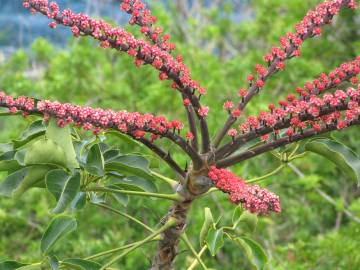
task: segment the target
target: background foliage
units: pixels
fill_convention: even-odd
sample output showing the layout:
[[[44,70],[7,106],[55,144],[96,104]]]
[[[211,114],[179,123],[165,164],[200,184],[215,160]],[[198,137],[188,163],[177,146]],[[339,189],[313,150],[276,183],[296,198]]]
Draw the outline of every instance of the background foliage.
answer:
[[[360,225],[343,214],[344,209],[350,210],[354,217],[360,217],[360,189],[329,162],[316,155],[309,155],[304,159],[294,161],[292,165],[263,183],[281,197],[283,212],[279,215],[260,218],[255,238],[265,247],[270,259],[268,269],[360,269]],[[137,69],[128,57],[119,55],[115,52],[98,48],[88,39],[70,40],[65,50],[47,40],[40,37],[29,48],[19,49],[0,64],[0,87],[14,95],[24,94],[44,98],[115,109],[163,114],[180,119],[184,117],[179,98],[167,85],[159,81],[154,71],[145,67]],[[221,108],[226,99],[235,97],[238,88],[245,85],[246,75],[265,52],[278,42],[278,37],[291,30],[294,24],[301,19],[308,9],[315,6],[319,1],[313,0],[270,1],[258,0],[246,4],[246,11],[253,15],[249,19],[239,23],[232,17],[237,8],[224,0],[223,7],[195,6],[184,14],[168,1],[166,7],[161,4],[154,4],[152,9],[168,32],[172,33],[187,64],[191,67],[195,79],[199,79],[208,90],[204,102],[211,106],[210,127],[213,136],[227,114]],[[304,45],[302,58],[290,61],[281,78],[276,76],[265,88],[262,95],[256,97],[249,107],[249,112],[254,113],[305,82],[314,78],[321,72],[330,70],[339,64],[360,54],[360,19],[358,13],[344,11],[331,27],[327,27],[321,38],[311,40]],[[0,198],[0,261],[11,258],[23,261],[36,261],[40,256],[39,239],[51,218],[49,211],[54,204],[52,197],[34,189],[18,201]],[[108,212],[100,211],[89,205],[78,216],[78,230],[55,249],[60,254],[82,257],[143,238],[143,229]],[[215,193],[203,201],[197,201],[190,212],[189,237],[196,242],[203,219],[203,207],[210,207],[215,217],[221,217],[224,224],[231,222],[233,207],[222,194]],[[125,211],[154,226],[169,207],[169,202],[137,198],[131,200]],[[218,269],[253,269],[247,263],[241,250],[229,242],[214,261],[209,253],[205,257],[208,265]],[[235,172],[246,179],[261,175],[277,167],[270,154],[255,159],[245,165],[234,168]],[[120,261],[121,269],[146,269],[155,246],[151,244]],[[29,122],[13,118],[0,118],[0,142],[17,138]],[[358,139],[359,127],[354,127],[342,134],[333,134],[360,154]],[[138,152],[144,150],[110,138],[108,142],[127,152]],[[179,269],[183,269],[181,260],[190,260],[191,254],[184,252],[179,254]],[[155,169],[172,177],[170,170],[161,164]],[[332,198],[331,203],[323,197],[324,192]],[[181,160],[174,148],[173,157]]]

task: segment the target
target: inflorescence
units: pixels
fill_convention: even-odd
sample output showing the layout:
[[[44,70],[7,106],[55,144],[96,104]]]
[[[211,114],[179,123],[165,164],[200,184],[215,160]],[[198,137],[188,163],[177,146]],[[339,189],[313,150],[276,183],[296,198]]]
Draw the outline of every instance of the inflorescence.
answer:
[[[229,200],[233,203],[238,204],[242,204],[244,208],[248,210],[253,213],[263,214],[267,214],[271,211],[276,212],[281,212],[280,202],[278,196],[262,188],[257,185],[248,185],[245,181],[226,169],[219,169],[214,166],[212,166],[209,171],[208,176],[214,183],[217,188],[224,192],[229,194]]]
[[[76,38],[82,35],[90,36],[99,41],[102,48],[113,48],[125,52],[135,59],[135,65],[138,67],[145,64],[149,64],[159,71],[159,80],[166,80],[168,79],[173,81],[172,87],[178,90],[187,96],[196,110],[197,116],[202,117],[207,116],[203,112],[198,100],[194,95],[197,92],[199,96],[203,95],[207,92],[199,83],[191,78],[190,70],[183,62],[183,58],[180,54],[174,58],[169,52],[176,48],[172,44],[168,42],[170,36],[166,35],[160,37],[160,28],[152,29],[152,23],[156,21],[155,17],[151,16],[149,12],[140,1],[123,1],[121,8],[132,15],[131,23],[136,23],[142,26],[142,32],[148,36],[156,44],[151,44],[144,40],[135,38],[133,34],[120,27],[114,27],[102,20],[96,20],[82,13],[76,14],[72,10],[68,9],[61,11],[57,3],[46,0],[23,0],[23,6],[30,9],[32,13],[39,12],[53,20],[48,27],[55,28],[59,24],[70,27],[73,34]]]
[[[249,101],[263,88],[270,77],[286,68],[285,61],[301,56],[301,47],[305,40],[321,35],[323,26],[331,23],[334,17],[343,8],[355,9],[357,5],[354,0],[328,0],[318,5],[315,9],[308,12],[301,22],[295,26],[295,30],[280,38],[280,45],[271,49],[263,58],[264,63],[256,64],[253,73],[247,76],[248,87],[239,89],[238,94],[240,101],[236,103],[230,100],[224,103],[223,107],[230,115],[224,126],[217,135],[211,147],[206,120],[210,108],[200,104],[200,97],[206,94],[206,89],[191,77],[190,70],[184,63],[182,55],[172,56],[176,46],[170,42],[170,35],[163,33],[163,29],[155,25],[157,19],[141,0],[121,0],[120,9],[130,15],[129,24],[138,26],[145,39],[139,39],[129,32],[119,27],[114,27],[102,20],[96,20],[84,14],[77,14],[68,9],[61,11],[57,3],[46,0],[23,0],[23,5],[33,13],[39,12],[52,20],[48,27],[55,28],[59,25],[70,27],[75,38],[83,35],[90,36],[98,40],[102,48],[112,48],[125,52],[134,59],[136,66],[149,65],[159,71],[159,80],[172,80],[172,87],[181,93],[183,104],[187,111],[190,129],[183,137],[175,137],[175,132],[180,132],[184,126],[179,120],[169,121],[164,117],[158,117],[151,114],[130,113],[125,111],[118,112],[47,101],[36,101],[32,98],[22,97],[14,98],[0,92],[0,107],[7,107],[13,114],[21,110],[24,116],[31,114],[41,114],[45,118],[56,117],[59,127],[73,123],[97,134],[103,129],[114,129],[140,140],[149,133],[151,143],[158,138],[164,136],[181,146],[191,158],[194,164],[201,166],[203,162],[197,148],[197,134],[196,123],[192,116],[193,112],[199,119],[203,145],[202,154],[214,152],[215,159],[209,163],[218,166],[211,166],[208,176],[219,189],[228,194],[231,202],[242,205],[250,211],[262,214],[281,211],[279,197],[256,185],[250,185],[229,171],[219,167],[225,167],[251,156],[303,138],[334,129],[342,129],[351,125],[360,123],[360,88],[358,77],[360,73],[360,57],[343,64],[328,74],[323,73],[316,79],[296,89],[297,94],[291,94],[277,106],[269,103],[268,110],[256,116],[250,116],[236,128],[232,126],[240,117]],[[238,157],[231,156],[239,147],[249,141],[260,137],[266,143],[254,149],[252,153],[240,153]],[[174,165],[169,155],[151,145],[151,149],[154,149]],[[219,145],[226,134],[231,137],[232,141],[222,146]],[[340,88],[343,82],[349,82],[353,85],[345,91]]]
[[[144,137],[146,133],[150,133],[152,140],[164,135],[169,131],[179,131],[183,128],[183,124],[178,120],[169,121],[163,116],[155,116],[151,114],[141,114],[137,112],[132,112],[122,111],[116,112],[112,110],[106,110],[98,108],[83,107],[67,103],[53,102],[47,100],[41,101],[36,101],[32,98],[21,96],[17,98],[7,95],[3,92],[0,92],[0,106],[8,108],[11,113],[23,112],[24,116],[31,114],[41,114],[46,120],[50,117],[56,118],[59,127],[63,127],[68,124],[73,124],[86,130],[91,130],[96,134],[105,129],[114,129],[138,139]]]

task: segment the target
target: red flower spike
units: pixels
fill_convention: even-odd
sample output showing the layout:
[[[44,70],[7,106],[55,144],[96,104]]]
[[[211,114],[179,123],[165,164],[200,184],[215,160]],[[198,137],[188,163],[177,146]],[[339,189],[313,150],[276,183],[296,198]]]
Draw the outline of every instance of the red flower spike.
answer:
[[[232,203],[238,204],[242,204],[244,208],[248,210],[253,213],[263,214],[264,215],[268,214],[272,211],[277,213],[281,212],[281,208],[279,198],[278,196],[262,188],[257,185],[248,185],[245,181],[229,171],[225,169],[219,169],[214,166],[211,166],[208,176],[214,183],[217,188],[224,192],[229,194],[229,198]]]

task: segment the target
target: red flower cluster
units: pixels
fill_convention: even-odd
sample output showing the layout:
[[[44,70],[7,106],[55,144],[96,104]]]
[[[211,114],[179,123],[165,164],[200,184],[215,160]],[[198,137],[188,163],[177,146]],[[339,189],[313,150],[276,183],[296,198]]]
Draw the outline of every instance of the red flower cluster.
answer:
[[[153,45],[143,40],[135,38],[132,34],[123,29],[118,27],[114,27],[102,20],[93,19],[86,15],[81,13],[77,14],[68,9],[60,11],[58,4],[54,1],[49,4],[49,0],[23,0],[23,6],[30,9],[32,13],[39,12],[54,20],[49,26],[54,29],[58,23],[70,27],[74,36],[78,38],[81,34],[91,36],[100,42],[101,47],[106,48],[111,47],[126,52],[135,59],[135,63],[138,67],[144,64],[150,64],[161,73],[159,75],[160,80],[170,79],[173,80],[173,88],[180,90],[182,92],[187,88],[186,95],[192,95],[195,90],[201,95],[205,94],[206,90],[200,86],[198,82],[192,79],[189,68],[183,62],[182,56],[173,57],[166,49],[173,49],[174,47],[168,42],[169,36],[163,36],[159,46],[160,37],[155,38],[158,42]],[[134,22],[138,23],[149,28],[153,21],[155,20],[140,1],[124,1],[122,7],[125,11],[132,13]],[[151,39],[154,40],[154,33],[160,31],[155,29],[150,31],[155,31],[152,35]]]
[[[328,93],[321,98],[314,95],[310,95],[308,100],[299,100],[290,95],[287,102],[281,102],[281,107],[277,108],[270,106],[272,112],[262,112],[256,117],[251,115],[245,123],[241,124],[240,129],[244,134],[253,130],[257,132],[264,129],[274,130],[276,136],[283,127],[291,126],[285,134],[290,137],[297,132],[302,133],[307,128],[313,128],[316,132],[320,132],[322,126],[326,126],[336,124],[338,129],[344,128],[360,117],[360,84],[357,89],[350,87],[346,92],[340,89],[336,90],[334,94]],[[265,136],[262,140],[268,140],[270,136]]]
[[[266,79],[277,71],[285,69],[285,61],[294,57],[299,57],[301,54],[300,50],[303,43],[306,39],[321,35],[321,27],[326,24],[330,24],[334,16],[338,14],[341,8],[346,7],[354,9],[357,7],[355,0],[329,0],[320,4],[313,10],[309,11],[302,21],[295,26],[295,32],[290,32],[280,38],[280,47],[273,47],[270,52],[263,57],[264,60],[269,67],[267,68],[259,63],[255,67],[255,71],[257,75],[257,80],[254,75],[249,75],[247,80],[252,85],[253,81],[257,81],[255,85],[257,89],[264,87]]]
[[[281,212],[281,208],[279,198],[278,196],[262,188],[257,185],[248,185],[244,180],[237,177],[236,175],[225,169],[219,169],[214,166],[212,166],[209,171],[208,176],[215,184],[216,187],[224,192],[229,194],[229,198],[232,203],[239,204],[241,203],[244,207],[246,209],[253,213],[267,214],[271,211],[276,212]]]
[[[122,0],[121,9],[131,15],[130,21],[129,22],[131,25],[136,24],[141,27],[141,32],[149,38],[153,43],[158,45],[161,49],[170,52],[176,48],[175,44],[169,43],[170,37],[168,34],[162,35],[163,31],[162,27],[157,27],[153,28],[153,24],[157,21],[156,17],[151,15],[151,10],[147,9],[144,3],[140,0]]]
[[[45,119],[52,117],[58,119],[58,126],[63,127],[68,124],[74,123],[77,126],[81,126],[86,130],[93,130],[96,134],[102,129],[107,129],[111,128],[132,136],[137,139],[144,137],[146,133],[157,135],[163,135],[169,130],[174,130],[179,131],[183,128],[183,124],[179,120],[169,121],[163,116],[157,117],[151,114],[141,114],[137,112],[131,112],[123,111],[117,112],[110,110],[96,109],[89,107],[83,107],[74,105],[67,103],[63,104],[56,101],[52,102],[47,100],[43,101],[34,101],[34,99],[22,96],[17,98],[11,97],[0,91],[0,106],[9,108],[10,112],[15,113],[19,110],[27,114],[32,114],[37,113],[43,115]]]
[[[320,121],[326,119],[325,123],[329,124],[330,120],[336,116],[336,121],[340,120],[341,113],[334,111],[347,109],[343,106],[340,109],[339,105],[345,105],[348,97],[350,101],[351,111],[358,110],[358,105],[359,99],[357,98],[358,90],[351,88],[346,93],[341,90],[336,90],[335,95],[329,94],[324,94],[322,98],[318,97],[327,90],[335,87],[344,81],[349,80],[354,84],[358,82],[357,74],[360,74],[360,56],[350,62],[344,63],[332,71],[327,75],[323,73],[316,79],[312,82],[307,82],[303,88],[297,87],[296,92],[301,96],[298,98],[292,94],[288,95],[287,100],[279,101],[280,108],[273,104],[269,104],[269,112],[262,112],[257,116],[250,116],[244,123],[240,124],[239,128],[242,133],[245,133],[265,127],[271,127],[276,130],[279,123],[291,118],[291,124],[293,129],[297,128],[302,131],[308,124],[316,129],[320,127]],[[330,116],[323,116],[317,120],[323,110],[333,108],[333,110],[326,110],[332,113]],[[299,117],[301,115],[303,119],[305,115],[310,115],[313,121],[307,122],[300,121]],[[293,131],[288,131],[288,135],[292,135]],[[234,132],[232,132],[229,136],[233,137]],[[351,113],[356,116],[359,113]],[[342,123],[339,127],[343,127]],[[349,115],[349,112],[344,113]],[[268,137],[263,138],[268,140]]]

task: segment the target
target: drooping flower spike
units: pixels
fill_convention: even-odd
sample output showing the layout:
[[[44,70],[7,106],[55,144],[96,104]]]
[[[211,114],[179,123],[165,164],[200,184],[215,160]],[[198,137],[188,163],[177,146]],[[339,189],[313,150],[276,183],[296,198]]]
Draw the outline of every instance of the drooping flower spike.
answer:
[[[175,44],[170,43],[170,34],[163,34],[163,29],[160,27],[153,27],[153,24],[156,23],[157,19],[156,17],[152,15],[150,10],[146,8],[146,5],[140,0],[121,0],[120,9],[131,15],[129,22],[129,24],[133,25],[135,24],[141,27],[140,31],[162,50],[170,52],[176,48]],[[180,58],[177,58],[178,62],[182,62]]]
[[[278,196],[262,188],[257,185],[248,185],[245,181],[226,169],[219,169],[214,166],[212,166],[209,171],[208,176],[214,183],[216,187],[225,193],[229,194],[229,200],[233,203],[238,204],[242,204],[244,208],[248,210],[253,213],[263,214],[267,214],[272,211],[277,213],[281,211],[280,201]]]

